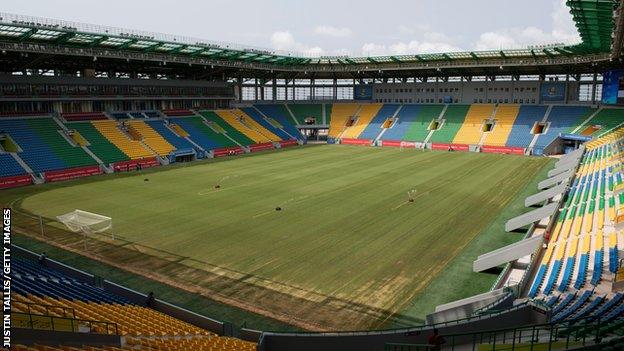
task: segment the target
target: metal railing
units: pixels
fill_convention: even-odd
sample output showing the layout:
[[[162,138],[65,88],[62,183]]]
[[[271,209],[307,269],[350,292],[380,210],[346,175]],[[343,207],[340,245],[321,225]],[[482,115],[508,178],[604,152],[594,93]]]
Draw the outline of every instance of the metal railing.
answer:
[[[62,311],[63,317],[75,319],[75,311],[73,308],[55,305],[32,303],[25,302],[15,301],[15,304],[23,304],[27,306],[28,314],[36,314],[40,312],[34,310],[38,307],[45,309],[45,315],[52,316],[52,313],[59,313],[58,310]]]
[[[606,332],[613,323],[603,323],[599,319],[594,321],[580,320],[573,320],[565,323],[533,325],[529,326],[476,332],[441,335],[445,342],[443,346],[445,350],[499,350],[511,351],[516,350],[547,350],[566,349],[601,344],[605,339]],[[389,343],[385,346],[402,345],[404,350],[419,350],[423,345],[419,344],[395,344]],[[402,350],[402,348],[391,349],[386,348],[386,350]],[[409,345],[415,348],[409,349]]]
[[[102,321],[86,320],[73,318],[59,317],[18,312],[11,312],[12,326],[18,328],[55,331],[75,332],[96,334],[119,335],[118,325],[115,323]]]
[[[426,351],[434,349],[435,348],[431,345],[425,344],[415,344],[395,343],[387,343],[384,347],[384,351]]]

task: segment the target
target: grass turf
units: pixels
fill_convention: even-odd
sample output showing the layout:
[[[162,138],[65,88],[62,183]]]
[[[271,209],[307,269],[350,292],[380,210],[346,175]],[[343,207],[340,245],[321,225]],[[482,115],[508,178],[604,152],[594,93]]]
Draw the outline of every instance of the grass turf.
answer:
[[[433,280],[443,278],[447,266],[499,213],[548,161],[543,159],[467,153],[425,152],[390,149],[335,146],[322,146],[295,149],[218,162],[208,162],[189,167],[175,167],[141,175],[110,176],[42,186],[21,201],[22,208],[49,218],[76,208],[112,216],[119,241],[106,243],[109,248],[98,252],[98,258],[114,257],[113,264],[141,274],[137,261],[128,255],[112,255],[110,246],[117,252],[151,253],[168,263],[144,267],[144,274],[155,279],[168,277],[183,288],[193,285],[191,290],[211,296],[222,295],[220,301],[304,327],[323,329],[372,328],[408,323],[422,317],[422,308],[414,308],[414,301]],[[482,291],[473,291],[468,283],[464,289],[456,288],[467,296]],[[408,191],[413,191],[414,203],[406,202]],[[493,238],[492,246],[510,240]],[[198,269],[211,275],[197,276]]]

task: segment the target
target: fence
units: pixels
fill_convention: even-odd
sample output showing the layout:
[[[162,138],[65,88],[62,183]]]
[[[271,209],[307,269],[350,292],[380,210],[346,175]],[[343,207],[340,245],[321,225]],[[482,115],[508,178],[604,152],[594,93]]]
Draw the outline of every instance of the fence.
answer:
[[[119,335],[117,324],[109,322],[86,320],[71,318],[31,314],[32,313],[11,312],[12,327],[20,328],[53,331],[74,332],[100,334]]]

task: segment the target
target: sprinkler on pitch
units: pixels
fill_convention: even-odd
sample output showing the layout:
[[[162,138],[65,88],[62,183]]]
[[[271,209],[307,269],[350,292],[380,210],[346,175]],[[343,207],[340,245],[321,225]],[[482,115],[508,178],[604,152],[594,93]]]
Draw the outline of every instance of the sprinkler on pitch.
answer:
[[[222,187],[218,184],[214,186],[215,189],[219,189]]]
[[[416,192],[416,189],[411,189],[413,190],[408,191],[407,196],[408,194],[408,200],[406,200],[410,203],[413,203],[414,201],[413,194],[417,193]]]
[[[144,182],[148,182],[150,180],[148,178],[144,178]]]
[[[279,206],[275,208],[276,211],[280,211],[283,209]]]

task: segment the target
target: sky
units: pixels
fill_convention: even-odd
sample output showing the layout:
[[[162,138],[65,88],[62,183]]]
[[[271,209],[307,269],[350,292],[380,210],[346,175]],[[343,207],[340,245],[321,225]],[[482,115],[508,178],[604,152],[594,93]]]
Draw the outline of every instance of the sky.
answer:
[[[578,43],[580,39],[564,0],[362,0],[358,1],[344,0],[204,0],[18,0],[3,0],[0,11],[15,14],[34,16],[200,38],[210,41],[227,42],[314,56],[361,56],[413,54],[460,51],[522,48],[531,45],[562,43]]]

